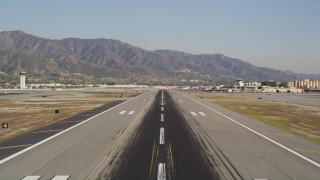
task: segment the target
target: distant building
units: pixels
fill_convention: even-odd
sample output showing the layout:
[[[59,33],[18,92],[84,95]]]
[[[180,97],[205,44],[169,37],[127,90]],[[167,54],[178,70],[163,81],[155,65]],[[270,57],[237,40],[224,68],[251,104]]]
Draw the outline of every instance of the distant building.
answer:
[[[276,81],[272,80],[268,80],[268,81],[261,82],[262,87],[263,86],[276,87],[277,85]]]
[[[25,79],[26,72],[20,72],[20,89],[25,89],[26,88]]]
[[[243,80],[241,79],[237,79],[237,83],[238,87],[241,87],[239,88],[244,87],[244,85],[245,85]]]
[[[307,79],[303,80],[293,81],[288,82],[288,87],[291,88],[295,88],[312,89],[320,89],[320,80],[312,80]]]

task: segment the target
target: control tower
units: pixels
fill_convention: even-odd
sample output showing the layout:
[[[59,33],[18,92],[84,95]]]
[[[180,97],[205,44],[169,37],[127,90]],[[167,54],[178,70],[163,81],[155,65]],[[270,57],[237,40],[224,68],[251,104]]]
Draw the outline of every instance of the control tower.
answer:
[[[25,78],[26,72],[20,72],[20,89],[25,89],[26,87],[25,82]]]

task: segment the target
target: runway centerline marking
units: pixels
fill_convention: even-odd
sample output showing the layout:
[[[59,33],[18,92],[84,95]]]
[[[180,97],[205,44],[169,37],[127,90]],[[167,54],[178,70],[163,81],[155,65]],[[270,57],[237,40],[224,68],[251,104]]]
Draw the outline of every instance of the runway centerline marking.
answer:
[[[43,176],[36,175],[32,175],[34,176],[26,176],[22,179],[20,180],[37,180],[41,178]]]
[[[164,111],[164,107],[161,107],[161,111]]]
[[[165,134],[164,129],[162,126],[160,129],[160,137],[159,144],[165,144],[165,139],[164,132]]]
[[[135,113],[135,111],[131,111],[127,114],[131,115]]]
[[[81,122],[64,130],[53,135],[37,143],[22,150],[1,160],[0,161],[0,165],[22,154],[44,143],[53,139],[58,136],[79,126],[101,115],[118,107],[135,99],[145,94],[146,93],[143,93],[139,95],[121,103],[102,112]]]
[[[65,180],[69,179],[70,176],[68,175],[58,175],[54,176],[51,180]]]
[[[165,163],[159,163],[158,166],[157,180],[165,180],[166,178],[166,174]]]
[[[299,157],[316,166],[316,167],[320,168],[320,163],[317,162],[303,155],[276,141],[266,136],[261,133],[260,133],[253,129],[229,117],[218,111],[213,109],[198,101],[179,92],[176,91],[176,92],[181,94],[187,98],[203,106],[220,115],[231,121],[244,128],[265,139],[274,144],[282,148],[282,149],[286,150]]]
[[[199,112],[200,115],[205,116],[206,116],[206,114],[202,112]]]
[[[161,114],[161,122],[165,121],[164,120],[164,114]]]
[[[197,116],[198,115],[194,112],[190,112],[193,116]]]
[[[8,149],[22,147],[30,146],[33,144],[24,144],[26,145],[22,145],[10,146],[4,147],[0,147],[0,151],[2,149]]]
[[[121,115],[125,113],[127,111],[123,110],[125,111],[121,111],[119,114]]]

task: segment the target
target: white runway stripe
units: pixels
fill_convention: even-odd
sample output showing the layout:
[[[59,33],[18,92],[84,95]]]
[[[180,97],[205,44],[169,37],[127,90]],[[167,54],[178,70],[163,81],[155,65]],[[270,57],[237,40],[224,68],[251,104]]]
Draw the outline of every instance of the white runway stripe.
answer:
[[[157,180],[165,180],[166,178],[166,174],[165,163],[159,163],[158,166]]]
[[[161,111],[164,111],[164,107],[161,107]]]
[[[125,113],[127,111],[121,111],[119,114],[121,115]]]
[[[194,112],[190,112],[193,116],[197,116],[198,115]]]
[[[127,114],[131,115],[135,113],[135,111],[131,111]]]
[[[65,180],[69,179],[70,176],[66,175],[58,175],[54,177],[50,180]]]
[[[159,144],[165,144],[165,138],[164,133],[164,129],[162,126],[160,129],[160,137]]]
[[[206,116],[206,114],[202,112],[199,112],[200,115],[205,116]]]
[[[163,123],[164,119],[164,114],[161,114],[161,120]]]
[[[27,176],[20,180],[37,180],[41,178],[41,176],[37,175],[33,175],[35,176]]]

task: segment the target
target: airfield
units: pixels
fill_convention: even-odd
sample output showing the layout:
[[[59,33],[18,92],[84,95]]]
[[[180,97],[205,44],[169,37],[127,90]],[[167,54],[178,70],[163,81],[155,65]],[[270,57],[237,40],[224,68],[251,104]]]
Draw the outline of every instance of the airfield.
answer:
[[[319,141],[320,96],[316,94],[256,93],[211,93],[193,90],[184,90],[177,88],[169,90],[139,89],[123,89],[79,88],[81,89],[34,91],[20,92],[16,95],[8,92],[0,97],[1,112],[1,122],[9,122],[9,128],[0,130],[1,140],[0,145],[0,179],[127,179],[320,179],[320,145]],[[304,116],[301,121],[288,121],[296,116]],[[59,109],[59,113],[54,112]]]

